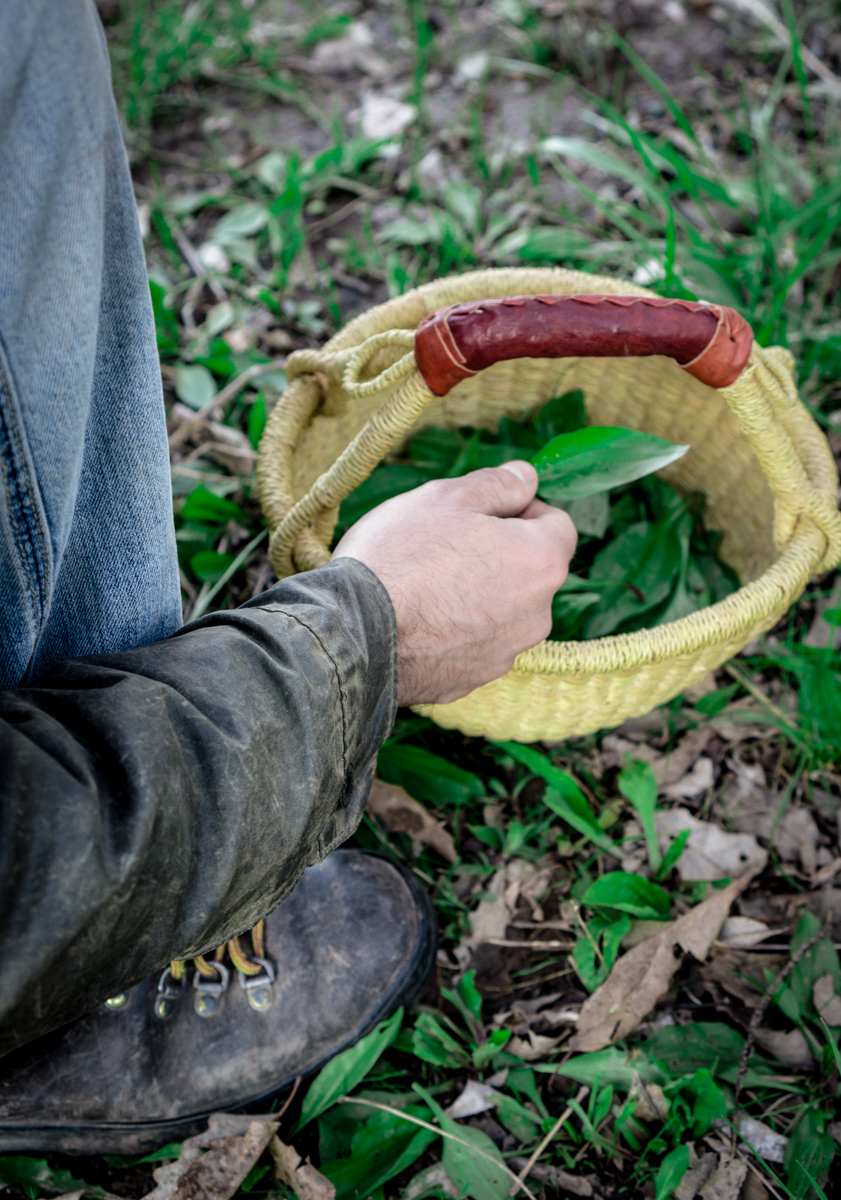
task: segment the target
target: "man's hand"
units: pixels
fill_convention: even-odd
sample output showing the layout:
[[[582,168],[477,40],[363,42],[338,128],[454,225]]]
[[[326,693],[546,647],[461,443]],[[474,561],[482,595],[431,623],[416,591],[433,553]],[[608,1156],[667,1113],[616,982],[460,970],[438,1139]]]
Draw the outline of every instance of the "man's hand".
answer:
[[[497,468],[479,470],[458,479],[434,481],[386,502],[367,514],[343,536],[333,557],[353,557],[364,563],[380,578],[391,598],[398,619],[399,704],[447,703],[508,672],[517,654],[543,640],[551,630],[551,598],[565,580],[578,535],[568,515],[536,499],[537,475],[532,465],[518,460]]]

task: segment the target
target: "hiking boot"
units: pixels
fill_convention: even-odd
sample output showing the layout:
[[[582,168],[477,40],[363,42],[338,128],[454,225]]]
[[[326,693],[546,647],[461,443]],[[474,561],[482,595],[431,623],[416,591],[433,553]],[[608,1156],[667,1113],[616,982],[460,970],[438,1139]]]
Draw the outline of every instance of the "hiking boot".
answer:
[[[113,998],[79,1021],[23,1047],[0,1060],[0,1152],[18,1151],[139,1154],[203,1130],[209,1113],[260,1106],[352,1044],[401,1005],[409,1009],[421,996],[435,963],[435,917],[430,900],[414,876],[389,859],[373,853],[339,849],[318,866],[307,869],[292,894],[266,919],[264,937],[256,936],[249,954],[238,939],[229,944],[232,962],[217,958],[176,965]]]

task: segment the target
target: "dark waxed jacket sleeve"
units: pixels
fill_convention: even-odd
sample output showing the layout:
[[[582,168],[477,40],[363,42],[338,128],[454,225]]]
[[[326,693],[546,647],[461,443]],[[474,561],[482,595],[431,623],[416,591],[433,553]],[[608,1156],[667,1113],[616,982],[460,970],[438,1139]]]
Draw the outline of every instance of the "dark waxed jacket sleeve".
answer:
[[[288,895],[302,871],[350,835],[360,820],[373,774],[377,750],[392,726],[396,707],[397,663],[395,618],[389,598],[378,578],[355,559],[337,559],[325,567],[282,582],[236,611],[211,614],[168,639],[128,652],[68,661],[32,685],[0,695],[0,1054],[80,1015],[174,959],[203,953],[251,926]]]

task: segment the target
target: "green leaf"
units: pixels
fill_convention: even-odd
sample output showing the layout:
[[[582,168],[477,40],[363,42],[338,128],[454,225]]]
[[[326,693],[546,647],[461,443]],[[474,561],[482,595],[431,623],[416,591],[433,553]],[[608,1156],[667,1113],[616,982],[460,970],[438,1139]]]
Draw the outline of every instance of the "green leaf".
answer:
[[[597,913],[586,925],[582,922],[583,929],[576,941],[572,954],[573,962],[580,979],[586,988],[592,992],[605,981],[616,960],[623,938],[630,930],[630,917],[624,913],[617,917],[612,914]],[[596,946],[599,950],[600,960],[596,956]]]
[[[691,447],[668,442],[664,439],[636,431],[610,427],[588,427],[571,433],[561,434],[546,445],[531,461],[538,471],[540,496],[554,501],[575,499],[619,486],[658,470],[682,457]]]
[[[257,450],[264,431],[267,419],[267,410],[265,396],[261,392],[253,402],[248,414],[247,433],[252,449]]]
[[[669,896],[663,889],[640,876],[617,870],[600,877],[587,889],[582,898],[582,903],[591,907],[607,907],[638,917],[664,920],[668,918],[670,907]]]
[[[247,1193],[251,1191],[254,1187],[268,1172],[271,1169],[270,1164],[260,1165],[256,1162],[250,1169],[240,1185],[240,1190]]]
[[[371,1032],[350,1048],[334,1057],[319,1073],[307,1091],[293,1132],[297,1132],[331,1105],[338,1097],[346,1094],[359,1084],[399,1032],[403,1014],[402,1006],[394,1014],[390,1020],[382,1022]]]
[[[530,422],[543,442],[548,442],[557,435],[574,431],[586,427],[586,412],[584,394],[580,389],[573,389],[549,400],[531,417]]]
[[[667,877],[681,856],[691,833],[691,829],[685,829],[678,834],[670,845],[654,877],[655,883]]]
[[[658,785],[656,777],[650,765],[638,759],[628,763],[620,773],[617,782],[620,791],[631,803],[638,815],[643,826],[651,869],[656,873],[660,867],[662,857],[660,853],[655,825],[655,814],[658,792]]]
[[[350,1155],[327,1163],[319,1169],[336,1187],[336,1200],[364,1200],[391,1178],[411,1166],[439,1135],[436,1131],[423,1129],[394,1113],[375,1112],[353,1136]],[[426,1106],[413,1105],[406,1108],[406,1113],[428,1121],[432,1114]]]
[[[826,1128],[826,1119],[821,1112],[812,1106],[808,1106],[790,1134],[785,1150],[784,1163],[787,1183],[796,1200],[802,1200],[809,1195],[811,1185],[809,1174],[820,1183],[824,1182],[824,1176],[835,1157],[836,1143]]]
[[[380,749],[377,768],[379,776],[386,781],[401,786],[416,800],[429,802],[437,807],[456,806],[470,799],[484,797],[486,793],[484,785],[477,775],[458,766],[454,763],[423,748],[400,743],[386,742]]]
[[[179,364],[176,369],[175,388],[176,394],[182,402],[195,410],[203,409],[213,399],[217,392],[216,384],[212,374],[205,366],[195,364],[191,365]]]
[[[496,249],[500,257],[504,257],[504,251],[511,253],[515,248],[519,258],[529,262],[542,261],[556,262],[573,259],[583,250],[589,248],[590,242],[586,236],[576,230],[559,226],[539,226],[528,230],[524,237],[520,235],[519,244],[513,240],[517,235],[510,235],[505,240],[506,246],[501,241]]]
[[[222,525],[231,520],[247,524],[248,518],[244,510],[234,503],[209,491],[203,483],[188,495],[183,508],[183,520],[210,525]]]
[[[101,1194],[102,1189],[92,1187],[84,1181],[76,1179],[67,1170],[51,1168],[46,1160],[27,1156],[5,1155],[0,1158],[0,1184],[21,1190],[34,1197],[42,1193],[59,1194],[81,1189]]]
[[[602,1050],[576,1055],[562,1063],[533,1063],[532,1068],[535,1072],[561,1075],[592,1087],[597,1081],[603,1085],[612,1084],[627,1091],[632,1087],[637,1076],[646,1082],[667,1083],[669,1076],[660,1064],[652,1061],[640,1049],[629,1052],[613,1047]]]
[[[491,1139],[481,1131],[468,1126],[460,1125],[446,1114],[430,1095],[416,1082],[413,1087],[433,1111],[443,1132],[450,1133],[462,1140],[457,1142],[444,1138],[442,1161],[445,1171],[460,1197],[468,1196],[475,1200],[507,1200],[509,1177],[504,1169],[504,1161],[499,1150]],[[470,1146],[462,1145],[460,1141],[469,1142],[480,1154],[475,1153]]]
[[[523,1103],[503,1093],[497,1099],[496,1113],[501,1124],[518,1138],[520,1142],[527,1144],[535,1138],[542,1130],[542,1118],[538,1113],[532,1112]]]
[[[642,1049],[673,1078],[704,1068],[721,1072],[737,1069],[744,1046],[744,1036],[728,1024],[716,1022],[697,1022],[682,1026],[667,1026],[658,1031],[643,1043]]]
[[[591,584],[613,582],[616,587],[604,593],[602,607],[588,621],[585,627],[585,637],[592,638],[651,626],[657,623],[660,605],[668,602],[681,566],[681,545],[674,525],[681,515],[670,514],[654,523],[639,522],[629,526],[597,553],[589,574]]]
[[[254,202],[247,202],[231,210],[218,221],[211,234],[210,240],[224,247],[240,239],[249,237],[263,229],[269,220],[269,210],[265,205]]]
[[[233,561],[233,555],[226,553],[219,553],[215,551],[201,551],[190,558],[190,568],[199,580],[213,582],[221,577]]]
[[[408,464],[386,464],[380,466],[342,502],[337,527],[337,536],[352,525],[373,508],[396,496],[418,487],[427,482],[433,477],[428,469]]]
[[[544,755],[530,747],[514,742],[495,742],[497,746],[551,785],[544,795],[544,802],[568,824],[603,848],[616,855],[620,855],[609,836],[599,826],[582,791],[568,773],[557,767]]]
[[[655,1179],[655,1200],[667,1200],[678,1186],[689,1167],[690,1160],[689,1147],[686,1143],[671,1151],[662,1161],[658,1169]]]
[[[411,1039],[412,1051],[416,1057],[433,1065],[454,1068],[465,1066],[470,1062],[470,1056],[462,1044],[446,1030],[439,1020],[432,1013],[422,1012],[416,1017]]]
[[[492,1031],[487,1041],[475,1047],[472,1052],[471,1061],[478,1070],[484,1069],[505,1047],[511,1036],[511,1031],[507,1029],[497,1029]]]
[[[556,507],[567,512],[580,535],[601,539],[604,537],[610,522],[610,504],[607,492],[600,492],[578,499],[554,502]]]

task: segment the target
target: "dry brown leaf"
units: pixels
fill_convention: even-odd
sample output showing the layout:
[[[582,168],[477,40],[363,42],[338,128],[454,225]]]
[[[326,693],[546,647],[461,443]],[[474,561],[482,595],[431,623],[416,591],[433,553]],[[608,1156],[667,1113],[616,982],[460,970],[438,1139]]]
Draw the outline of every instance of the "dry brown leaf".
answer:
[[[209,1119],[207,1130],[182,1142],[180,1158],[152,1171],[157,1185],[144,1200],[230,1200],[277,1130],[279,1124],[267,1117],[214,1114]]]
[[[682,779],[705,750],[714,732],[708,727],[699,727],[685,734],[673,749],[669,755],[660,757],[660,761],[652,765],[661,793],[666,788]]]
[[[690,836],[675,868],[683,881],[709,881],[727,878],[751,878],[762,871],[767,863],[768,854],[750,833],[729,834],[713,823],[699,820],[682,807],[655,812],[655,824],[662,853],[666,852],[674,839],[684,830],[690,829]]]
[[[420,842],[433,848],[448,862],[455,863],[458,858],[452,835],[436,821],[422,805],[407,794],[402,788],[375,779],[372,785],[366,808],[382,821],[390,831],[406,833],[416,842]]]
[[[270,1140],[268,1147],[274,1163],[274,1173],[277,1180],[291,1188],[300,1200],[335,1200],[336,1186],[308,1162],[304,1162],[295,1147],[283,1143],[276,1135]]]
[[[527,1062],[543,1060],[559,1046],[560,1039],[537,1034],[530,1030],[522,1037],[517,1036],[510,1038],[506,1045],[506,1051]]]
[[[722,927],[718,940],[721,945],[732,948],[747,948],[759,944],[771,936],[777,935],[778,931],[771,928],[762,921],[750,917],[736,916],[727,918]]]
[[[402,1200],[413,1200],[433,1194],[437,1191],[442,1192],[453,1200],[457,1200],[459,1193],[450,1180],[442,1164],[435,1163],[420,1172],[411,1180],[402,1193]]]
[[[738,1128],[739,1132],[749,1145],[763,1158],[769,1162],[783,1163],[788,1138],[771,1129],[768,1125],[753,1117],[741,1117],[738,1121]]]
[[[744,888],[747,879],[737,879],[727,887],[713,894],[675,922],[655,938],[642,943],[619,958],[608,978],[584,1004],[570,1048],[581,1052],[601,1049],[631,1032],[655,1006],[657,1002],[669,989],[673,975],[680,965],[680,950],[692,954],[699,962],[703,962],[729,911],[731,904]]]
[[[754,1039],[759,1047],[774,1058],[778,1062],[788,1066],[798,1067],[805,1070],[814,1065],[814,1055],[803,1033],[797,1029],[786,1032],[761,1028],[755,1032]]]
[[[504,939],[507,927],[512,921],[522,888],[527,887],[539,873],[532,863],[520,859],[511,859],[507,865],[496,872],[484,890],[498,898],[494,900],[482,900],[469,917],[471,932],[455,947],[454,954],[461,967],[465,967],[477,946],[490,940]]]
[[[673,1193],[674,1200],[694,1200],[699,1190],[703,1186],[713,1173],[717,1165],[718,1159],[716,1154],[711,1151],[705,1152],[699,1160],[695,1153],[694,1147],[690,1146],[690,1167]]]
[[[738,1196],[747,1174],[747,1162],[738,1155],[732,1155],[726,1151],[719,1155],[718,1163],[712,1174],[700,1189],[699,1194],[702,1200],[738,1200]]]
[[[841,1026],[841,999],[835,991],[834,983],[832,975],[826,973],[815,982],[813,990],[813,1002],[821,1017],[829,1026],[836,1027]]]
[[[496,1107],[500,1092],[489,1084],[474,1080],[469,1080],[455,1101],[445,1109],[445,1114],[453,1119],[465,1119],[491,1110]]]
[[[690,771],[677,781],[663,788],[663,794],[672,798],[689,798],[701,795],[714,785],[714,764],[710,758],[703,756],[698,758]]]
[[[554,1165],[535,1162],[529,1171],[529,1178],[539,1182],[549,1184],[561,1194],[568,1192],[580,1197],[592,1197],[594,1193],[594,1185],[597,1181],[596,1175],[582,1176],[575,1176]],[[514,1171],[519,1172],[527,1165],[528,1160],[524,1157],[517,1156],[509,1160],[509,1164]]]
[[[786,954],[762,953],[752,953],[714,944],[714,951],[711,961],[705,962],[699,971],[705,982],[717,984],[730,994],[741,1000],[747,1007],[754,1008],[760,1003],[766,987],[764,971],[770,971],[772,977],[776,977],[787,961]],[[751,979],[756,981],[757,987],[751,985]]]
[[[749,1165],[749,1169],[740,1193],[739,1200],[769,1200],[769,1193],[760,1179],[752,1171]]]

